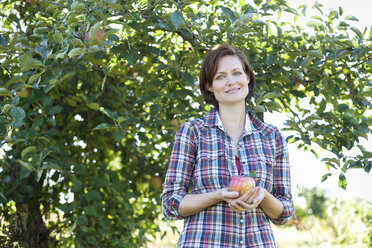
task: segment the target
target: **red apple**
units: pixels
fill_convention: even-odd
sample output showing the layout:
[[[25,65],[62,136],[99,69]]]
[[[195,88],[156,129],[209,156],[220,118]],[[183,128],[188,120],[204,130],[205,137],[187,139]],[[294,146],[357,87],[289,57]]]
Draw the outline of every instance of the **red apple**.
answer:
[[[104,38],[104,31],[100,28],[99,28],[96,33],[94,37],[93,36],[93,40],[98,40],[96,41],[102,42]],[[89,40],[89,32],[86,32],[85,35],[85,40]]]
[[[229,190],[231,191],[235,191],[239,193],[239,196],[243,195],[246,192],[250,189],[254,187],[255,187],[255,182],[253,177],[238,175],[240,176],[234,176],[231,180],[229,184]]]
[[[30,88],[23,88],[19,93],[19,95],[17,95],[21,98],[25,98],[28,97],[30,90]]]

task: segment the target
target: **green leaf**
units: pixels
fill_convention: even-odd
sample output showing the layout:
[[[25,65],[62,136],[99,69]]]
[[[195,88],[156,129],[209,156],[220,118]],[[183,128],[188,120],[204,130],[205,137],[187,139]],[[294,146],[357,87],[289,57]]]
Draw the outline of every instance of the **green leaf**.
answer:
[[[183,21],[182,12],[178,11],[171,13],[171,21],[173,25],[174,25],[177,30],[180,25],[181,25]]]
[[[22,120],[26,117],[25,111],[20,107],[12,107],[9,112],[11,117],[14,118],[14,125],[16,126],[20,126],[22,124]]]
[[[195,82],[194,81],[193,77],[190,73],[184,72],[182,74],[183,79],[184,79],[189,83],[191,84]]]
[[[339,7],[339,14],[341,17],[344,12],[344,9],[340,6]]]
[[[19,41],[19,35],[18,33],[14,33],[12,38],[9,43],[9,48],[13,48],[15,44]]]
[[[74,210],[75,208],[76,203],[72,202],[73,203],[67,203],[59,205],[58,208],[61,210],[66,214],[67,214]]]
[[[71,50],[68,54],[69,58],[73,58],[74,57],[82,54],[87,53],[88,49],[87,51],[87,48],[75,48]]]
[[[94,216],[98,217],[99,215],[99,214],[95,206],[93,205],[87,205],[89,206],[85,206],[84,209],[85,213],[90,216]]]
[[[248,176],[251,177],[256,177],[256,172],[252,171],[250,171]]]
[[[235,21],[235,17],[234,12],[230,9],[226,7],[221,7],[222,11],[226,14],[227,14],[231,22],[232,25]]]
[[[305,98],[306,96],[306,94],[304,92],[296,90],[291,90],[290,92],[295,96],[299,98]]]
[[[323,182],[328,179],[328,177],[332,175],[332,173],[326,173],[326,174],[322,176],[321,181],[322,182]]]
[[[30,146],[26,148],[21,152],[21,155],[22,159],[26,159],[25,158],[28,153],[33,153],[37,151],[37,150],[35,146]]]
[[[58,105],[56,106],[54,106],[47,112],[51,115],[53,115],[58,113],[62,111],[63,107],[62,109],[62,106]]]
[[[0,36],[0,45],[6,47],[8,46],[8,42],[1,34]]]
[[[338,186],[345,190],[346,190],[347,184],[346,178],[344,174],[342,172],[339,176],[338,182]]]
[[[1,114],[8,114],[8,112],[12,107],[14,105],[10,104],[6,104],[2,107],[0,115]]]
[[[80,179],[78,177],[74,176],[72,176],[71,179],[72,185],[71,190],[72,192],[76,192],[80,191],[82,187],[82,183]]]
[[[339,105],[337,108],[338,112],[340,112],[340,113],[345,111],[345,110],[349,109],[349,106],[346,104],[342,104],[344,103],[340,104]]]
[[[60,44],[63,44],[63,34],[59,31],[57,30],[53,35],[53,39]]]
[[[33,58],[31,54],[29,53],[26,54],[20,57],[19,64],[21,70],[24,71],[29,71],[31,69],[40,67],[43,64],[38,60]]]
[[[327,103],[325,99],[321,99],[323,100],[320,102],[318,110],[316,112],[319,114],[323,113],[326,107]]]
[[[363,35],[358,28],[354,27],[349,28],[354,32],[355,32],[357,36],[358,36],[360,40],[363,40]]]
[[[98,130],[103,129],[110,128],[113,126],[111,124],[104,122],[106,123],[101,123],[94,128],[93,130]]]
[[[88,107],[94,110],[99,110],[100,106],[99,104],[95,102],[92,102],[88,104]]]
[[[32,81],[34,81],[44,73],[44,71],[41,72],[36,74],[34,74],[29,78],[27,83],[30,85],[34,82]]]
[[[102,200],[102,196],[101,195],[97,190],[92,189],[88,191],[85,195],[88,199],[89,200],[95,200],[99,201]]]
[[[11,96],[11,92],[8,90],[4,88],[0,88],[0,96]]]
[[[254,106],[253,110],[255,111],[253,112],[259,112],[257,113],[264,112],[266,111],[265,107],[264,107],[260,105],[255,105],[257,106]]]
[[[52,118],[47,118],[47,123],[52,126],[56,126],[56,120]]]
[[[292,69],[291,71],[292,75],[298,79],[298,80],[302,81],[304,80],[304,76],[303,76],[302,72],[299,71],[295,69]]]
[[[357,17],[353,16],[347,16],[346,18],[345,16],[345,20],[359,21],[359,19]]]
[[[9,80],[6,84],[7,87],[9,87],[14,84],[21,83],[19,82],[24,82],[23,78],[22,78],[19,76],[15,76]]]
[[[6,202],[7,200],[8,199],[4,196],[3,192],[0,192],[0,197],[2,197]]]
[[[33,171],[34,169],[31,165],[26,162],[25,162],[21,160],[16,160],[16,162],[17,162],[23,166],[25,168],[30,171]]]
[[[319,51],[321,50],[309,50],[311,51],[307,51],[306,53],[313,57],[315,57],[319,59],[322,59],[323,58],[323,54]]]
[[[281,97],[281,94],[277,92],[268,92],[256,98],[255,102],[257,105],[261,104],[264,100],[269,99],[271,99]]]
[[[88,226],[87,228],[88,222],[88,220],[86,216],[84,215],[79,215],[79,217],[77,218],[79,226],[80,229],[84,232],[88,232]]]
[[[280,111],[282,108],[282,106],[278,103],[275,101],[268,101],[270,102],[265,102],[261,104],[266,107],[268,111]]]
[[[129,50],[122,53],[123,57],[127,60],[130,65],[131,65],[135,64],[137,60],[139,57],[138,52],[132,49],[129,49]]]
[[[116,142],[120,142],[125,136],[126,135],[126,131],[124,130],[120,130],[113,133],[113,134]]]

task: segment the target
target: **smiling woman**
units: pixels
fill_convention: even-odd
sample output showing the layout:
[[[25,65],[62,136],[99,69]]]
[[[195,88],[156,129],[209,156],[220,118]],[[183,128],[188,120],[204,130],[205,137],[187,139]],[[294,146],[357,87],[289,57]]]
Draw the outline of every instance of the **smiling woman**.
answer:
[[[210,112],[200,118],[187,122],[181,126],[175,137],[173,149],[161,197],[163,213],[169,219],[184,219],[185,223],[177,247],[236,247],[240,246],[259,247],[277,247],[270,222],[277,224],[284,224],[292,218],[294,210],[292,199],[287,147],[283,137],[277,128],[258,119],[254,112],[247,109],[245,100],[254,96],[255,76],[253,70],[244,54],[236,48],[229,45],[222,45],[207,54],[203,62],[199,78],[199,86],[206,103],[214,105]],[[249,175],[251,171],[255,173],[256,186],[240,196],[238,192],[229,190],[228,186],[232,177],[239,175]]]
[[[216,75],[215,75],[212,86],[209,87],[209,89],[214,95],[220,106],[223,104],[229,105],[238,103],[239,102],[243,104],[245,103],[245,99],[248,94],[249,79],[243,69],[243,65],[237,56],[228,55],[230,56],[225,56],[220,59]]]

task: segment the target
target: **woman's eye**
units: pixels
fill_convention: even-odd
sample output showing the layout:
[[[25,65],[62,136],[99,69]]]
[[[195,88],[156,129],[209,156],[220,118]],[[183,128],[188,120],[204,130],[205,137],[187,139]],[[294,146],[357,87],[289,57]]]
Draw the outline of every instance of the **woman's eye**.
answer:
[[[223,75],[220,75],[215,78],[217,79],[223,79]]]
[[[243,73],[239,71],[237,71],[233,73],[236,75],[241,75]]]

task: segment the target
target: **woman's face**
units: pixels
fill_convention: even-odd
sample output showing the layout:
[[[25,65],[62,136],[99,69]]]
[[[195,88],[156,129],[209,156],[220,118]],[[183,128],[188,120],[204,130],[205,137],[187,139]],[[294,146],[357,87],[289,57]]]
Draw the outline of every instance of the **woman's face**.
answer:
[[[239,104],[245,102],[245,98],[247,97],[249,89],[248,87],[249,79],[245,72],[244,72],[242,63],[237,56],[233,55],[228,55],[222,57],[219,61],[217,71],[213,79],[212,87],[209,90],[213,92],[220,106],[221,105],[232,105]]]

